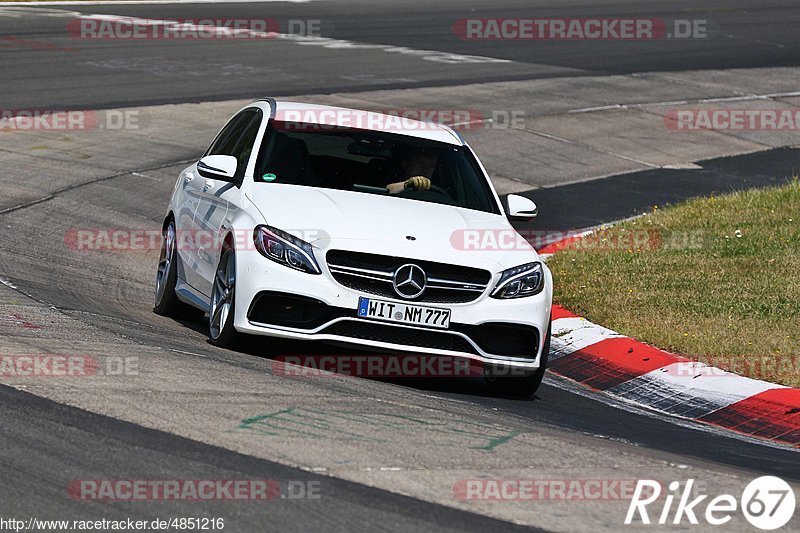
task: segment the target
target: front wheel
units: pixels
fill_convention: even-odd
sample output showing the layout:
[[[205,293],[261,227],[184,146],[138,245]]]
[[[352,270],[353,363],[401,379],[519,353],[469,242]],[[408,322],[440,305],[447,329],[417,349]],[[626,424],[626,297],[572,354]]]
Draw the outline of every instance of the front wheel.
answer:
[[[209,310],[209,336],[212,344],[223,347],[232,347],[239,339],[239,335],[233,327],[235,307],[235,295],[236,275],[235,254],[232,249],[226,249],[223,253],[216,271],[212,291],[211,303]]]
[[[524,375],[508,375],[519,370],[506,368],[504,369],[498,369],[488,365],[484,367],[484,378],[488,387],[492,393],[499,396],[503,396],[523,398],[528,398],[534,395],[540,386],[545,373],[550,349],[551,333],[551,326],[548,326],[548,330],[541,355],[540,366],[532,373]]]

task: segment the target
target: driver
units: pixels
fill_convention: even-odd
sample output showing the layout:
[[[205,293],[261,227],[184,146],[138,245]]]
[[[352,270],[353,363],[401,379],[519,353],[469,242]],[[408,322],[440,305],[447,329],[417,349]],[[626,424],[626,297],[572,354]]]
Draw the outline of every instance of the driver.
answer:
[[[397,194],[407,190],[429,190],[432,184],[430,179],[436,169],[437,159],[436,154],[423,151],[415,151],[405,157],[401,163],[401,176],[403,180],[385,185],[391,194]]]

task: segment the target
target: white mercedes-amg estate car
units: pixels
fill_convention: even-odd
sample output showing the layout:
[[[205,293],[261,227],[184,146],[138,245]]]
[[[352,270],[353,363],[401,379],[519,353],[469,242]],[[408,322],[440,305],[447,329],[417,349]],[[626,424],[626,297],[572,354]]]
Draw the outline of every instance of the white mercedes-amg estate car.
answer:
[[[166,211],[155,292],[155,312],[178,317],[189,305],[207,313],[210,340],[216,345],[229,346],[243,334],[323,341],[370,349],[370,353],[398,354],[411,353],[466,358],[483,369],[487,384],[501,394],[533,395],[542,380],[549,350],[553,276],[534,250],[515,232],[508,219],[530,219],[536,215],[536,205],[526,197],[509,194],[502,203],[479,160],[461,136],[450,127],[378,113],[268,99],[257,100],[237,112],[217,135],[200,160],[180,173]],[[515,235],[518,246],[510,247],[463,246],[465,232],[477,235]]]

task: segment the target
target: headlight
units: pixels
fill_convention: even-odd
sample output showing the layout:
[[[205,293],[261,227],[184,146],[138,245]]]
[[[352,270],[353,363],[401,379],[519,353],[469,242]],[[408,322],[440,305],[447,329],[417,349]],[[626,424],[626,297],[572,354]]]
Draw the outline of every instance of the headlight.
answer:
[[[297,270],[313,274],[320,274],[321,271],[314,257],[311,244],[304,241],[276,228],[265,225],[258,225],[254,231],[254,240],[256,248],[262,255],[271,260]]]
[[[502,272],[501,277],[497,285],[491,294],[491,297],[501,299],[519,298],[537,294],[542,291],[544,284],[544,274],[541,262],[533,262],[509,269]]]

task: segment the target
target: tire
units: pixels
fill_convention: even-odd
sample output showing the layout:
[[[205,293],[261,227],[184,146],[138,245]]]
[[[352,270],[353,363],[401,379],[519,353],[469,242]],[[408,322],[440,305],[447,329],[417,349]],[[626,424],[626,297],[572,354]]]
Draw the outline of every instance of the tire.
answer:
[[[484,378],[489,389],[492,394],[499,396],[522,398],[530,398],[536,393],[542,382],[546,369],[550,349],[551,333],[551,325],[552,321],[550,321],[541,356],[540,366],[535,372],[521,376],[508,376],[509,368],[503,368],[498,369],[491,366],[484,366]]]
[[[179,300],[175,292],[177,277],[177,257],[176,234],[174,221],[170,220],[166,227],[162,231],[162,243],[156,277],[156,285],[154,297],[154,312],[160,315],[176,318],[186,318],[197,313],[190,306]]]
[[[232,347],[238,344],[242,336],[234,329],[236,269],[235,252],[228,248],[223,250],[215,274],[209,311],[209,337],[212,344],[222,347]]]

